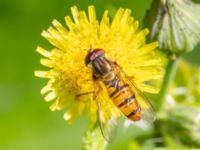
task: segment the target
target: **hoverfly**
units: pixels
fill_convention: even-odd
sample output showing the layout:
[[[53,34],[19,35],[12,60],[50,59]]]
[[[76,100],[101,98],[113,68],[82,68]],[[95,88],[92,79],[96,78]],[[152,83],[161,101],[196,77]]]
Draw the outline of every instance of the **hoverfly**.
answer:
[[[94,82],[101,82],[105,85],[107,94],[108,94],[110,98],[113,102],[127,118],[133,121],[138,121],[142,119],[145,121],[149,122],[153,122],[155,119],[155,114],[152,106],[148,99],[145,97],[143,93],[136,85],[132,80],[129,80],[129,78],[123,71],[117,63],[109,60],[105,57],[105,51],[102,49],[92,49],[87,55],[85,59],[85,63],[87,66],[92,68],[93,74],[93,78]],[[98,115],[100,128],[104,137],[108,142],[113,140],[113,135],[115,131],[114,130],[117,125],[116,119],[114,117],[108,120],[104,121],[102,121],[103,115],[101,108],[102,109],[101,100],[98,99],[98,96],[101,91],[101,87],[99,85],[97,92],[93,95],[95,95],[94,99],[96,100],[98,108]]]

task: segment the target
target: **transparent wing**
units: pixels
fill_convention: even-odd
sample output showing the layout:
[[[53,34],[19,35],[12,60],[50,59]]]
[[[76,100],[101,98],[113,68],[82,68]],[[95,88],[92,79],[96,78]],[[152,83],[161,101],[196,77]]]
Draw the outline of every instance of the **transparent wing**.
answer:
[[[98,110],[99,124],[102,134],[106,140],[107,142],[112,143],[114,140],[116,136],[117,128],[117,122],[115,117],[112,117],[103,121],[104,119],[104,114],[102,110],[101,111],[101,107],[102,107],[100,103],[98,103]]]
[[[150,101],[149,100],[144,94],[137,86],[134,81],[129,78],[123,71],[124,70],[120,69],[118,74],[119,74],[124,81],[130,85],[133,90],[136,94],[136,98],[138,102],[140,107],[141,107],[141,113],[142,119],[146,122],[150,122],[150,123],[154,121],[155,121],[156,117],[156,115],[153,107]]]
[[[117,118],[111,114],[113,114],[113,109],[110,109],[110,107],[109,103],[105,103],[106,101],[106,97],[105,95],[107,91],[105,91],[98,83],[98,89],[95,99],[97,103],[98,113],[98,119],[100,128],[103,136],[107,142],[112,143],[116,136],[118,122],[118,118]]]
[[[149,100],[137,86],[136,88],[136,84],[132,81],[130,81],[133,89],[134,88],[135,88],[137,99],[139,104],[141,108],[142,119],[148,122],[152,122],[156,120],[156,116],[155,111],[150,101]]]

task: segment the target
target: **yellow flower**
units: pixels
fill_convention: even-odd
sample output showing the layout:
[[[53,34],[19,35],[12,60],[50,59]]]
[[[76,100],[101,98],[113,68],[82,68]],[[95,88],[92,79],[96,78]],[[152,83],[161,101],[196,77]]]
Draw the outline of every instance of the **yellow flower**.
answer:
[[[140,23],[130,16],[132,10],[128,9],[124,9],[120,8],[111,22],[108,16],[108,11],[104,12],[102,20],[101,19],[100,24],[96,18],[95,9],[92,5],[88,7],[88,17],[84,11],[79,11],[75,6],[71,8],[73,20],[67,15],[65,18],[67,29],[56,20],[53,21],[53,27],[51,27],[46,31],[42,32],[42,36],[48,40],[54,47],[49,51],[38,46],[37,51],[45,57],[41,59],[41,64],[50,68],[50,71],[35,71],[36,76],[49,79],[47,84],[41,91],[47,101],[55,100],[51,106],[51,110],[67,109],[68,110],[63,117],[69,122],[81,114],[86,107],[86,109],[92,121],[96,121],[96,117],[97,107],[96,103],[93,99],[93,93],[79,97],[75,96],[81,93],[94,91],[94,87],[92,77],[92,72],[85,64],[85,58],[91,48],[101,48],[105,50],[108,58],[117,62],[129,76],[134,76],[135,82],[142,91],[152,93],[154,93],[158,90],[144,83],[161,77],[160,65],[160,60],[155,53],[154,49],[158,46],[157,42],[145,44],[145,37],[150,32],[146,29],[140,31],[138,28]],[[118,109],[113,104],[107,93],[103,93],[105,97],[102,103],[106,104],[103,110],[111,109],[112,114],[107,113],[108,117],[112,115],[117,117],[121,114]]]

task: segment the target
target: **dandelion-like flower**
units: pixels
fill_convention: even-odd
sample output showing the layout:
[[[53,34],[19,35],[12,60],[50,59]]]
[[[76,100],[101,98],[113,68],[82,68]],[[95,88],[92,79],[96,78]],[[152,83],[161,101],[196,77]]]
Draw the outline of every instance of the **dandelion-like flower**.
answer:
[[[145,37],[150,32],[146,29],[140,31],[138,28],[140,23],[130,16],[132,10],[128,9],[119,9],[111,22],[108,16],[108,11],[105,11],[100,22],[96,19],[95,9],[92,5],[88,7],[88,17],[84,11],[79,11],[75,6],[71,8],[73,20],[67,15],[65,18],[67,29],[56,20],[53,21],[53,27],[51,27],[46,31],[42,32],[42,36],[48,40],[54,47],[50,51],[38,46],[37,51],[45,57],[41,59],[41,64],[50,68],[48,71],[35,71],[36,76],[49,79],[47,85],[42,88],[41,92],[45,97],[46,102],[54,100],[54,102],[50,107],[52,111],[63,109],[68,109],[64,116],[64,117],[69,123],[86,109],[92,121],[96,122],[97,114],[97,105],[93,97],[93,93],[90,91],[94,91],[93,75],[92,70],[85,65],[85,58],[91,48],[100,48],[106,50],[106,55],[109,59],[117,62],[122,67],[126,74],[134,77],[135,84],[144,92],[154,93],[158,91],[148,84],[145,84],[146,82],[160,78],[162,74],[160,68],[160,60],[157,56],[154,50],[159,44],[155,42],[149,44],[145,44]],[[107,117],[112,116],[118,117],[120,113],[116,106],[112,102],[107,93],[105,93],[103,101],[104,106],[103,111],[109,109],[111,113],[106,113]],[[89,93],[80,97],[78,95],[82,93]]]

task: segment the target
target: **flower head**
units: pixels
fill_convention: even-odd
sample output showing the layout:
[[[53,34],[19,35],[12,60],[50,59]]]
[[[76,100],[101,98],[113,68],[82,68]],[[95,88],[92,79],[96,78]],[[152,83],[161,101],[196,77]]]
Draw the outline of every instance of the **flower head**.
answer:
[[[47,101],[55,100],[51,106],[51,110],[69,109],[64,116],[65,119],[70,122],[82,113],[85,108],[87,108],[90,117],[92,121],[96,121],[96,117],[97,107],[96,103],[93,99],[93,95],[94,87],[92,70],[85,65],[85,58],[91,48],[100,48],[104,49],[108,58],[118,63],[129,76],[134,76],[135,82],[142,91],[152,93],[156,92],[156,89],[144,83],[150,80],[161,78],[161,71],[159,67],[160,60],[155,53],[154,49],[158,46],[157,42],[145,44],[145,38],[149,31],[146,29],[140,31],[138,28],[140,23],[130,16],[132,10],[120,8],[111,22],[108,16],[108,11],[105,11],[101,21],[99,22],[96,17],[94,6],[88,6],[88,17],[84,11],[79,11],[75,6],[71,8],[73,20],[67,15],[65,18],[67,29],[56,20],[53,21],[53,27],[51,27],[46,31],[42,32],[42,36],[48,40],[54,47],[50,50],[46,50],[40,47],[36,50],[46,58],[41,58],[41,64],[50,68],[50,71],[36,71],[35,75],[39,77],[50,78],[47,84],[41,91],[42,94],[46,94],[45,99]],[[107,113],[107,116],[116,116],[120,115],[119,111],[113,104],[106,91],[104,94],[104,100],[102,103],[106,104],[103,110],[111,109],[112,114]],[[89,93],[79,97],[78,95],[82,93]]]

